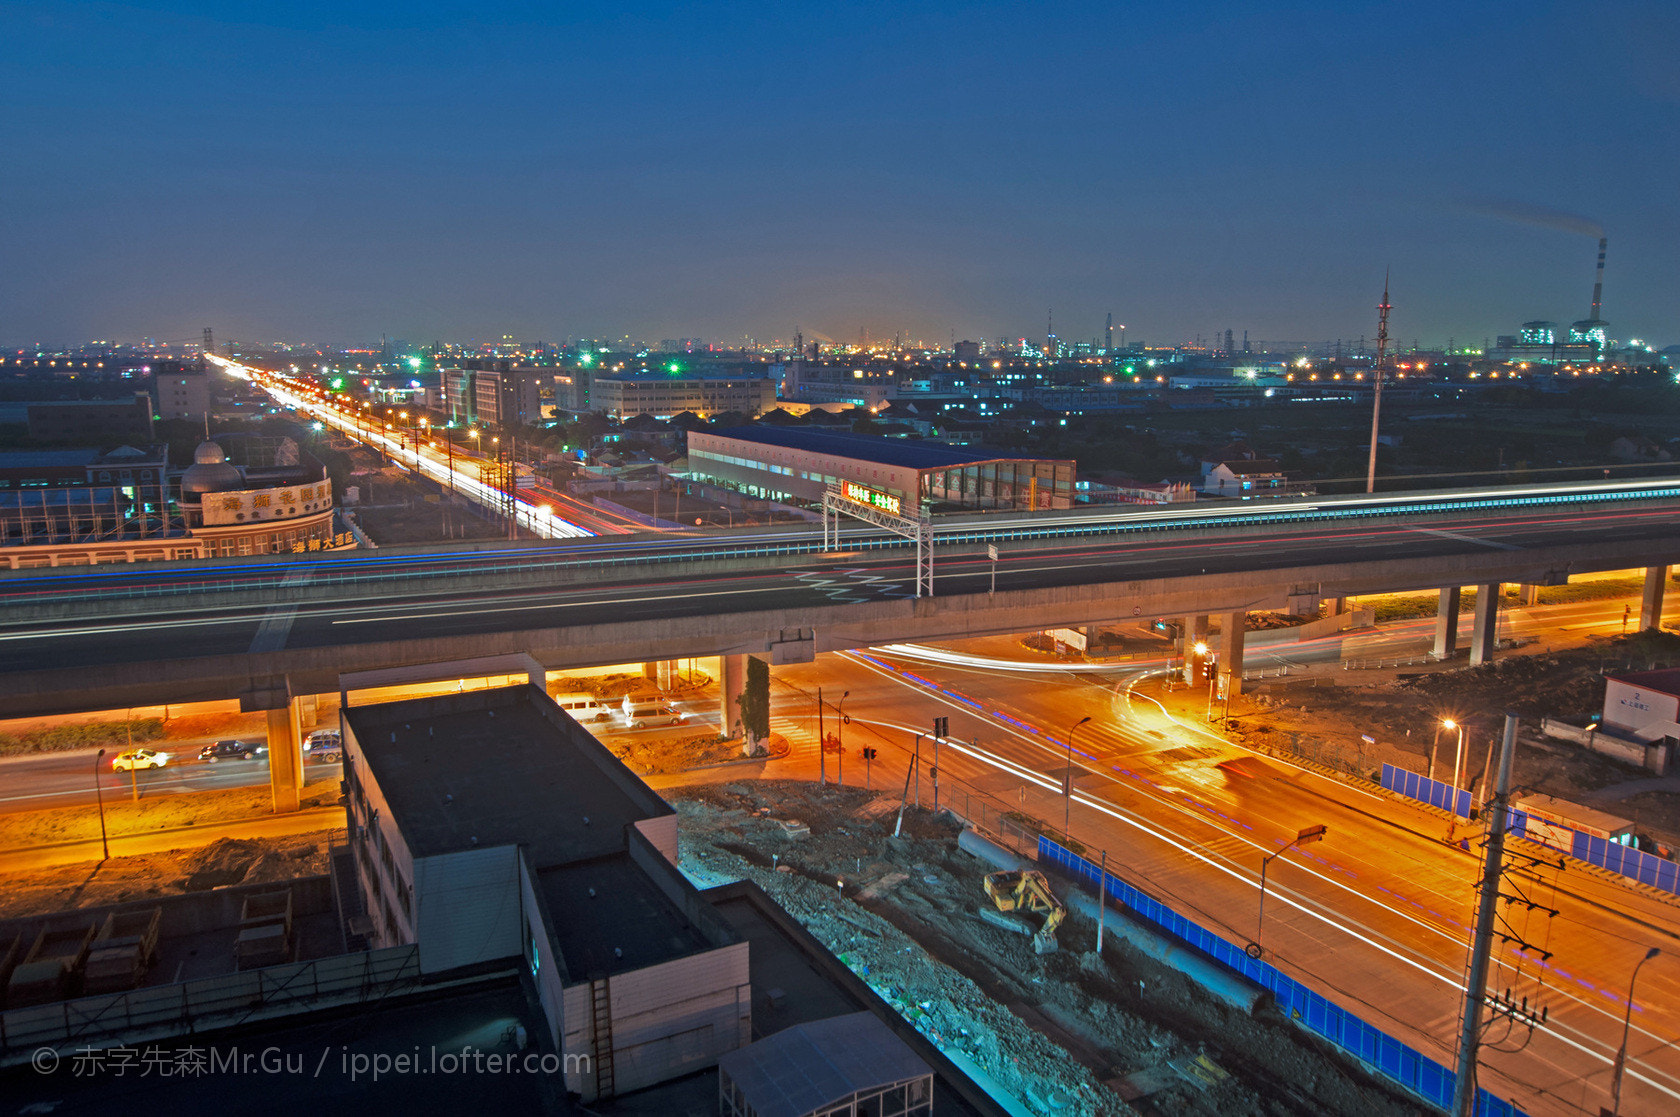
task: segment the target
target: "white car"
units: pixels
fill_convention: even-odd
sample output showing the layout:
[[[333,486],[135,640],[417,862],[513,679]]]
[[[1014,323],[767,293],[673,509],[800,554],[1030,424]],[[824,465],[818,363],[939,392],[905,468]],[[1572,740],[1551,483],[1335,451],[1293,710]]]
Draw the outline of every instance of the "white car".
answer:
[[[170,754],[143,748],[139,748],[120,754],[113,758],[111,766],[114,771],[130,771],[140,769],[162,768],[169,762]]]

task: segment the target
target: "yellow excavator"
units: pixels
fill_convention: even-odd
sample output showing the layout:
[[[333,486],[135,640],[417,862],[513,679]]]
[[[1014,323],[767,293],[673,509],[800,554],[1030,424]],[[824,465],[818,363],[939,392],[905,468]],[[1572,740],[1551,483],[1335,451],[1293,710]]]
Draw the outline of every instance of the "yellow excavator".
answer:
[[[996,912],[981,911],[988,921],[1032,936],[1036,954],[1047,954],[1057,950],[1056,930],[1066,916],[1066,907],[1055,897],[1043,873],[1032,870],[1005,870],[986,875],[983,880],[984,890],[995,906]],[[1042,917],[1042,924],[1035,929],[1020,913],[1029,912]]]

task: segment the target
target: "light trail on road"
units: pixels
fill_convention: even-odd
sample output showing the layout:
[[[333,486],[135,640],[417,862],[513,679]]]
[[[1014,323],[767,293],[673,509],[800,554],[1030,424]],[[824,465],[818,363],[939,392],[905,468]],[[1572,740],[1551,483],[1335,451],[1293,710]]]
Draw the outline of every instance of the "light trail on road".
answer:
[[[1296,886],[1272,885],[1267,894],[1289,897],[1281,905],[1427,977],[1431,983],[1462,995],[1462,964],[1448,960],[1465,950],[1468,937],[1467,896],[1447,897],[1427,888],[1423,902],[1405,894],[1412,888],[1375,883],[1376,892],[1363,892],[1337,877],[1332,862],[1321,868],[1294,860],[1293,865],[1320,889],[1327,885],[1348,902],[1359,901],[1425,938],[1419,942],[1398,938],[1344,912]],[[1555,1003],[1548,1028],[1540,1034],[1567,1051],[1548,1056],[1533,1048],[1528,1057],[1543,1061],[1558,1078],[1558,1089],[1584,1077],[1574,1059],[1589,1058],[1595,1067],[1609,1068],[1615,1045],[1602,1036],[1620,1030],[1621,994],[1552,966],[1561,976],[1541,987]],[[1050,733],[924,677],[854,652],[844,657],[893,684],[932,694],[951,709],[979,716],[1047,760],[1064,761],[1066,744]],[[1234,848],[1208,849],[1207,844],[1181,840],[1129,811],[1075,788],[1071,801],[1127,826],[1250,890],[1258,888],[1257,872],[1232,856]],[[1271,852],[1263,841],[1231,829],[1229,816],[1209,815],[1177,798],[1182,794],[1140,775],[1141,782],[1117,778],[1092,746],[1074,748],[1081,765],[1113,786],[1131,786],[1177,818],[1210,827],[1222,839],[1257,854]],[[987,770],[1000,772],[1059,797],[1061,780],[994,751],[948,737],[942,745]],[[1643,1061],[1626,1069],[1629,1082],[1638,1081],[1672,1100],[1680,1100],[1680,1076]],[[1508,981],[1529,982],[1537,976],[1526,972],[1533,960],[1508,945],[1499,961]],[[1635,1032],[1655,1044],[1665,1038],[1642,1006],[1635,1005]],[[1169,723],[1232,746],[1201,728],[1169,718]],[[1597,922],[1575,922],[1588,933],[1603,933]],[[1484,1066],[1484,1074],[1509,1074],[1505,1067]],[[1572,1017],[1581,1013],[1597,1023],[1592,1029]],[[1374,809],[1386,801],[1361,792]],[[987,671],[998,665],[984,657],[975,657]],[[1644,940],[1623,934],[1620,940],[1634,945]],[[1267,756],[1263,762],[1296,767]],[[1374,822],[1393,824],[1367,810]],[[908,735],[919,731],[910,727],[895,726]]]

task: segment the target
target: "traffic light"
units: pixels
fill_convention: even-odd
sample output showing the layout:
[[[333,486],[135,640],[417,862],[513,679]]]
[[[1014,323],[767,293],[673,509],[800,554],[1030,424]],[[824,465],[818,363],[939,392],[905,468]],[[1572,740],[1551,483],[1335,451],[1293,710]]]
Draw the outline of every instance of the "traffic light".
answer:
[[[877,749],[873,747],[865,747],[862,751],[863,758],[871,762],[877,755]]]
[[[941,716],[934,719],[934,731],[933,735],[938,738],[945,738],[948,734],[948,716]]]

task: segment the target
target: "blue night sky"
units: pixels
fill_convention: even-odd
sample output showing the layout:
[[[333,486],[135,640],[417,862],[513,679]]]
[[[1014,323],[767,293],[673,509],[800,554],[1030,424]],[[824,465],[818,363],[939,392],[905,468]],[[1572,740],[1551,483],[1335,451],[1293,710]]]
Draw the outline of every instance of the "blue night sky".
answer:
[[[1404,344],[1478,343],[1534,317],[1567,322],[1587,315],[1597,245],[1583,225],[1600,221],[1610,236],[1604,312],[1616,337],[1678,342],[1680,4],[1495,3],[727,4],[0,3],[0,342],[73,343],[96,337],[187,339],[209,324],[222,339],[313,340],[617,337],[820,338],[1042,336],[1048,307],[1063,338],[1095,338],[1110,310],[1132,340],[1171,345],[1231,328],[1256,340],[1305,341],[1373,335],[1384,267],[1392,267],[1393,334]]]

